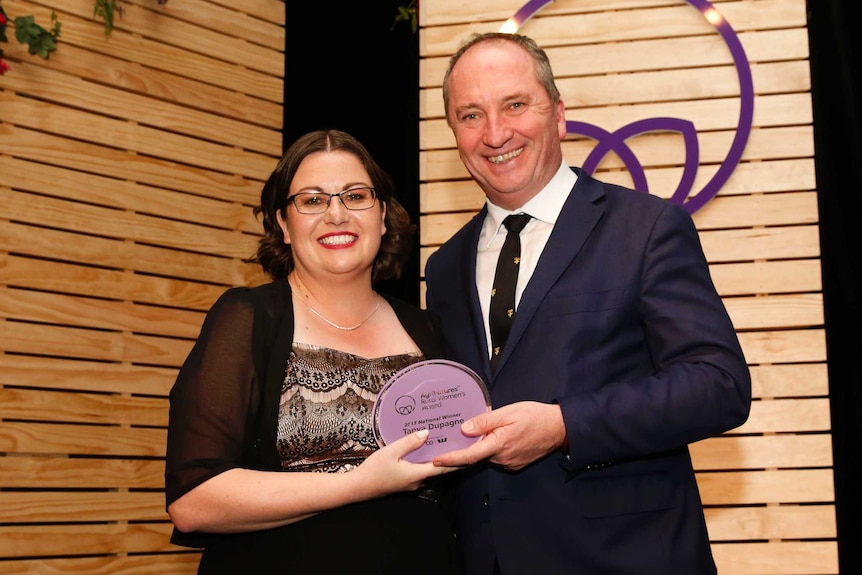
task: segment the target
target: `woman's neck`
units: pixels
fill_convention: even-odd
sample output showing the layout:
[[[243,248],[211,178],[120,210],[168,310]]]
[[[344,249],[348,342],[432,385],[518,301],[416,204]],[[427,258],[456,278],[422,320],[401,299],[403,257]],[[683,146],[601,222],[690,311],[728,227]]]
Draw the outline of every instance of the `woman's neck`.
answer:
[[[345,282],[318,281],[294,270],[287,278],[298,301],[303,304],[317,318],[332,327],[344,331],[352,331],[360,327],[372,317],[380,307],[381,298],[371,287],[370,278],[366,280]]]

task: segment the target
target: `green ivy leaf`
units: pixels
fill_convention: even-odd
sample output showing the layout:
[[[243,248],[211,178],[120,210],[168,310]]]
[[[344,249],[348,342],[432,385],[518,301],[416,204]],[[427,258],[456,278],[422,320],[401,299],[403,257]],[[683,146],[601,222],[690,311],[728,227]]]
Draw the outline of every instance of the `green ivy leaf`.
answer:
[[[35,23],[33,15],[16,17],[13,23],[15,28],[15,35],[19,43],[28,44],[28,52],[32,55],[37,55],[44,59],[48,59],[51,52],[57,49],[56,39],[60,34],[60,24],[57,20],[56,12],[52,11],[52,28],[50,32],[39,25]]]
[[[98,16],[102,18],[104,22],[104,32],[105,38],[109,38],[111,35],[114,28],[114,20],[116,5],[116,0],[96,0],[94,6],[94,16]]]

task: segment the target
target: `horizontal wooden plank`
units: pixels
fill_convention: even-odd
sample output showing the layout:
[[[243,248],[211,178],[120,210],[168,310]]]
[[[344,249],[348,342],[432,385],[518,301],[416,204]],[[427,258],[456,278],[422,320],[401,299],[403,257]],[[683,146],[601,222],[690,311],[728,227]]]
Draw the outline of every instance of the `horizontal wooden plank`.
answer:
[[[67,327],[12,321],[0,322],[0,341],[4,342],[3,351],[35,355],[119,362],[128,362],[160,367],[179,367],[182,363],[193,345],[193,340],[187,340],[99,330]]]
[[[641,105],[603,108],[590,111],[575,110],[567,112],[567,118],[574,118],[613,133],[620,129],[649,118],[671,117],[685,120],[697,127],[700,139],[708,144],[711,137],[706,130],[735,130],[739,120],[738,102],[721,101],[707,102],[672,103],[665,105]],[[784,130],[786,126],[811,124],[811,98],[809,94],[788,96],[762,96],[755,105],[756,109],[765,111],[755,118],[754,128],[772,128]],[[442,120],[428,120],[421,123],[421,149],[430,151],[451,149],[455,147],[455,139],[449,126]],[[571,148],[579,159],[583,160],[596,145],[592,139]],[[747,150],[747,159],[772,159],[761,150]],[[615,159],[606,161],[599,169],[617,169],[624,166]],[[672,142],[659,142],[665,149],[675,153],[669,158],[684,158],[672,146]],[[641,135],[626,140],[637,150],[639,141],[647,136]],[[661,187],[650,181],[650,191],[655,190],[664,197],[670,197],[670,193],[661,193]],[[640,158],[649,157],[649,149],[634,153]],[[680,138],[679,134],[670,132],[662,138]],[[655,164],[645,164],[655,166],[661,165],[656,157]],[[711,161],[719,161],[723,158],[712,157]],[[573,165],[580,165],[583,161],[578,161]],[[649,135],[653,139],[659,136]],[[717,148],[715,154],[722,151]],[[668,191],[675,191],[675,186]]]
[[[832,469],[789,470],[746,471],[742,472],[705,472],[697,473],[697,482],[704,506],[745,505],[775,503],[834,503],[834,482]]]
[[[783,434],[742,436],[724,435],[706,439],[690,445],[690,452],[695,469],[700,472],[705,471],[780,468],[832,467],[832,439],[830,433],[810,434]]]
[[[766,159],[739,163],[719,190],[717,195],[708,202],[712,203],[718,199],[756,194],[767,194],[781,192],[811,191],[815,189],[814,165],[813,158],[780,159],[772,160]],[[682,167],[644,169],[647,187],[640,189],[669,200],[673,196],[679,186],[683,171]],[[699,165],[688,197],[700,193],[716,176],[720,164]],[[630,188],[635,187],[630,172],[626,170],[609,170],[601,169],[593,172],[593,176],[600,180]],[[753,214],[746,217],[763,218],[765,215]],[[756,181],[759,177],[768,179],[769,183]],[[705,207],[695,212],[696,220],[699,214]],[[782,169],[787,169],[789,173],[779,173]]]
[[[96,557],[33,559],[3,561],[4,575],[52,575],[58,573],[86,573],[90,575],[150,575],[157,573],[164,575],[194,575],[200,560],[200,552],[186,552],[178,553],[150,554]]]
[[[263,9],[255,10],[251,7],[205,0],[184,0],[182,5],[165,2],[158,3],[154,6],[149,0],[123,0],[126,2],[163,15],[214,30],[219,30],[233,36],[244,39],[248,42],[280,51],[284,51],[285,23],[285,14],[284,3],[271,0],[256,0],[255,4],[265,5]],[[157,30],[158,23],[146,19],[146,26],[150,33],[130,27],[130,31],[151,36],[153,27]],[[126,23],[135,24],[134,14],[117,21],[118,28],[123,29]]]
[[[443,243],[451,237],[464,225],[473,219],[475,214],[471,212],[453,212],[455,213],[433,214],[421,216],[419,220],[420,238],[420,243],[425,246],[431,245],[438,246]]]
[[[716,199],[729,196],[762,193],[814,190],[816,185],[813,158],[744,162],[737,165],[727,182],[722,186]],[[473,180],[427,182],[420,184],[420,211],[424,214],[444,212],[468,211],[477,212],[485,202],[485,195]],[[680,181],[683,168],[652,168],[644,171],[651,192],[669,199]],[[603,181],[631,187],[631,178],[628,172],[597,172],[596,176]],[[715,176],[715,168],[710,166],[700,166],[692,190],[701,190]]]
[[[41,290],[71,295],[90,296],[180,308],[200,310],[206,310],[226,290],[223,286],[159,277],[108,269],[9,255],[5,263],[0,265],[7,286]]]
[[[820,539],[835,538],[837,533],[836,524],[835,509],[833,505],[783,505],[773,506],[724,508],[709,508],[705,510],[707,525],[711,541],[773,540],[778,539]]]
[[[173,369],[124,364],[0,354],[0,384],[37,388],[78,390],[166,397],[176,377],[177,370]],[[828,372],[826,363],[811,364],[755,365],[750,367],[752,379],[752,390],[754,398],[797,397],[824,397],[828,395]]]
[[[250,15],[263,20],[284,26],[286,22],[285,5],[284,0],[256,0],[255,2],[246,4],[244,3],[241,7],[242,11]],[[233,10],[239,9],[234,0],[210,0],[210,3],[224,6]]]
[[[446,212],[467,211],[474,213],[481,209],[485,202],[485,195],[479,186],[471,179],[463,179],[459,180],[421,182],[419,188],[419,207],[422,214],[429,214]]]
[[[258,235],[262,235],[262,224],[254,217],[252,209],[258,202],[259,195],[249,195],[241,201],[225,201],[225,195],[219,187],[209,188],[206,197],[89,173],[81,172],[7,156],[0,156],[0,184],[22,191],[105,207],[127,210],[143,214],[230,230],[240,231]],[[58,188],[56,182],[63,180],[63,188]]]
[[[86,425],[18,422],[0,421],[0,451],[19,454],[46,454],[136,457],[164,457],[167,434],[165,429]]]
[[[715,263],[710,266],[710,271],[717,290],[722,296],[733,296],[753,294],[768,294],[818,292],[822,290],[821,271],[821,262],[817,259],[784,260],[731,263]],[[428,258],[438,247],[422,247],[420,251],[420,268],[423,274]]]
[[[234,259],[163,248],[46,228],[38,228],[38,233],[34,233],[35,227],[0,220],[0,248],[11,253],[35,257],[131,271],[159,276],[209,282],[224,287],[235,285],[256,285],[266,280],[258,266],[242,263]],[[3,189],[0,187],[0,209],[6,205]]]
[[[751,412],[747,422],[741,426],[731,431],[735,433],[801,432],[831,431],[830,403],[828,398],[794,398],[792,399],[777,399],[753,401],[751,407]]]
[[[785,225],[795,225],[815,223],[819,221],[817,192],[813,191],[795,192],[724,196],[720,195],[711,200],[692,215],[699,230]]]
[[[762,160],[746,161],[737,164],[727,180],[720,189],[715,199],[731,196],[779,192],[811,191],[816,189],[816,182],[813,157],[805,158],[777,159],[762,158]],[[664,168],[650,168],[644,171],[648,187],[646,191],[667,199],[671,197],[679,185],[683,172],[683,167],[668,167]],[[615,170],[596,170],[593,175],[601,180],[631,188],[633,184],[629,171]],[[715,178],[719,165],[699,165],[691,190],[696,192],[701,190]]]
[[[7,354],[0,353],[0,384],[22,387],[124,394],[163,397],[167,397],[178,373],[178,369],[143,366],[124,363],[112,363]]]
[[[575,119],[614,134],[640,121],[651,118],[675,118],[689,122],[702,134],[711,130],[735,130],[739,124],[739,99],[726,97],[718,99],[640,103],[620,105],[605,105],[589,108],[567,108],[566,119]],[[759,96],[754,106],[753,129],[795,125],[807,125],[812,123],[812,103],[810,93]],[[454,135],[444,119],[430,119],[420,123],[420,147],[424,150],[437,150],[456,147]],[[644,88],[636,79],[631,79],[635,89]]]
[[[815,224],[805,226],[791,226],[734,230],[707,231],[699,233],[704,253],[710,263],[737,262],[768,259],[813,258],[820,256],[819,229]]]
[[[122,152],[128,157],[129,152],[165,161],[203,168],[209,171],[236,174],[246,178],[265,180],[276,165],[277,156],[243,150],[232,146],[186,136],[123,120],[98,115],[91,112],[62,107],[38,100],[15,95],[10,92],[0,91],[0,105],[4,110],[4,120],[9,123],[51,134],[65,137]]]
[[[9,219],[69,231],[89,234],[181,250],[234,258],[241,260],[255,254],[260,236],[229,230],[225,230],[117,209],[96,206],[63,199],[51,198],[34,194],[13,191],[8,193],[4,203],[7,210],[6,215]]]
[[[506,20],[522,5],[515,1],[505,0],[474,0],[469,5],[451,0],[439,0],[432,3],[417,3],[420,19],[425,29],[449,24],[466,22],[475,23],[485,20]],[[561,1],[550,3],[541,10],[540,14],[545,17],[562,14],[570,14],[603,10],[623,10],[637,7],[658,6],[674,4],[673,0],[580,0],[579,2]],[[726,0],[716,0],[721,2]]]
[[[837,542],[831,541],[809,541],[799,542],[776,541],[765,543],[713,543],[712,548],[713,554],[719,573],[731,575],[835,575],[839,574]]]
[[[224,200],[252,204],[259,196],[264,180],[244,178],[234,175],[138,154],[131,154],[127,151],[89,143],[5,123],[0,125],[0,137],[17,158],[31,160],[37,163],[57,166],[75,171],[81,171],[166,189],[178,190],[206,197],[216,194]],[[274,160],[270,168],[276,167]]]
[[[456,0],[438,0],[434,2],[418,5],[420,20],[425,27],[432,27],[464,22],[480,22],[484,20],[504,20],[512,16],[522,4],[514,0],[475,0],[468,5]],[[657,8],[680,5],[678,1],[672,0],[560,0],[544,6],[537,14],[537,18],[575,14],[586,14],[603,10],[612,11],[629,11],[648,8]],[[731,13],[737,14],[736,20],[740,20],[742,16],[750,14],[747,19],[757,16],[758,12],[731,10]],[[713,0],[712,4],[724,15],[726,12],[726,0]]]
[[[10,527],[0,526],[0,557],[7,558],[40,557],[137,553],[154,553],[175,551],[176,547],[169,543],[172,527],[171,523],[143,523],[131,524],[122,523],[116,524],[19,525]]]
[[[737,333],[746,358],[749,364],[757,364],[826,362],[825,333],[823,329],[810,329],[806,330],[795,330],[748,332]]]
[[[9,288],[0,290],[0,318],[117,331],[127,331],[153,335],[192,339],[197,337],[205,314],[200,311],[182,310],[144,305],[121,301],[73,296],[62,294]]]
[[[114,332],[43,325],[13,321],[1,321],[0,326],[0,338],[3,342],[4,352],[23,353],[58,357],[88,359],[107,361],[123,361],[124,334]]]
[[[557,79],[573,76],[583,76],[657,70],[684,69],[728,65],[733,61],[726,44],[718,34],[673,38],[666,37],[626,42],[577,45],[552,46],[548,39],[539,37],[531,30],[524,32],[533,37],[545,50]],[[803,28],[738,33],[738,37],[750,63],[759,63],[781,61],[805,60],[809,57],[807,29]],[[434,47],[435,53],[426,48],[420,48],[419,82],[421,88],[440,87],[450,56],[460,42],[459,31],[453,29],[456,35],[439,47]],[[491,30],[495,28],[470,26],[472,31]]]
[[[776,295],[765,295],[749,297],[737,297],[725,298],[724,303],[736,329],[740,330],[757,329],[769,329],[819,327],[824,325],[823,300],[822,294],[814,294]]]
[[[704,252],[710,263],[735,262],[744,262],[758,260],[802,258],[813,258],[820,255],[819,232],[817,225],[807,226],[788,226],[765,228],[748,228],[733,230],[704,231],[699,234]],[[438,246],[447,240],[465,224],[473,218],[474,214],[469,212],[446,213],[420,216],[420,241],[423,246]],[[422,253],[422,270],[432,250]]]
[[[822,290],[822,281],[821,264],[819,259],[807,259],[805,260],[784,260],[731,263],[718,263],[710,265],[710,272],[717,291],[724,296],[752,294],[768,294],[818,292]]]
[[[803,397],[825,397],[829,395],[828,367],[826,363],[811,363],[807,364],[759,365],[750,366],[753,397],[758,398]]]
[[[698,118],[697,126],[700,130],[716,126],[717,120],[726,123],[726,118],[735,104],[737,116],[740,90],[738,72],[733,65],[681,69],[657,70],[650,69],[623,74],[598,73],[584,76],[558,78],[555,83],[566,106],[568,117],[593,123],[609,129],[642,117],[668,116],[653,109],[660,102],[676,117]],[[751,68],[752,82],[756,97],[754,125],[776,125],[776,114],[787,114],[786,103],[802,98],[809,100],[799,112],[810,116],[810,67],[805,60],[784,62],[752,63]],[[420,119],[421,141],[429,146],[448,147],[451,139],[444,137],[449,129],[445,121],[442,88],[424,88],[420,93]],[[720,118],[710,118],[706,110],[713,110],[720,113]],[[720,106],[716,98],[730,98],[728,105]],[[769,98],[769,94],[794,95],[786,98]],[[642,108],[634,107],[630,110],[624,107],[633,104],[650,105]]]
[[[164,461],[160,459],[105,459],[86,457],[7,456],[0,458],[0,488],[55,489],[164,489]],[[0,557],[4,556],[0,549]]]
[[[139,397],[131,397],[115,394],[102,394],[79,392],[22,389],[3,386],[0,390],[0,402],[3,406],[3,418],[7,420],[25,420],[33,422],[79,423],[105,425],[134,426],[167,426],[169,404],[167,398]]]
[[[85,233],[90,233],[183,250],[230,256],[240,259],[248,257],[256,251],[259,236],[178,222],[122,210],[103,208],[29,194],[11,192],[1,204],[11,219]],[[800,224],[816,218],[816,200],[811,193],[794,194],[769,194],[736,198],[717,198],[703,208],[713,215],[705,215],[703,220],[714,225],[731,225],[735,206],[748,207],[753,215],[749,220],[765,220],[768,216],[756,214],[772,214],[769,223],[786,224],[796,215]],[[472,213],[459,212],[452,214],[433,214],[420,217],[420,240],[423,245],[439,244],[449,238],[459,228],[473,217]],[[713,247],[731,251],[730,257],[709,253],[711,235],[706,231],[701,232],[704,248],[711,261],[718,261],[797,257],[808,257],[819,254],[819,235],[814,227],[810,240],[816,242],[800,252],[741,256],[736,254],[736,243],[723,237]],[[786,235],[782,229],[772,230],[747,229],[734,235],[746,240],[745,252],[751,253],[750,241],[761,240],[776,233]],[[784,249],[793,245],[782,242],[778,245]],[[744,218],[740,225],[748,225]]]
[[[589,13],[546,12],[542,9],[520,32],[530,35],[542,46],[554,46],[575,44],[622,43],[659,37],[668,38],[718,33],[699,11],[677,2],[674,6],[637,8],[632,7],[626,10],[612,10],[606,6]],[[762,0],[758,2],[742,2],[723,4],[718,10],[738,34],[752,29],[763,30],[802,27],[807,23],[804,3],[775,0]],[[483,22],[473,22],[474,18],[456,21],[469,23],[439,26],[423,21],[424,33],[419,44],[422,55],[454,52],[460,40],[471,32],[498,31],[507,18],[511,17],[520,6],[516,5],[501,19],[491,20],[491,13],[483,14]],[[435,6],[433,10],[425,11],[437,15],[446,8]]]
[[[283,75],[283,54],[270,49],[262,50],[264,57],[254,66],[227,63],[225,59],[213,55],[221,56],[222,52],[218,47],[210,51],[190,50],[164,42],[161,38],[151,39],[119,29],[115,30],[110,39],[105,41],[103,24],[92,17],[92,5],[86,0],[75,0],[77,17],[64,10],[62,18],[62,46],[72,45],[84,51],[85,65],[92,67],[103,67],[116,70],[138,65],[156,69],[278,103],[282,103],[284,90]],[[37,22],[50,22],[50,8],[13,0],[7,0],[3,7],[11,14],[33,14]],[[11,42],[7,54],[22,59],[27,59],[27,47]],[[49,60],[62,60],[64,51],[58,49]],[[256,69],[263,61],[272,68],[261,71]],[[194,41],[194,30],[187,29],[186,33],[191,34],[187,41]],[[33,61],[38,64],[43,61]]]
[[[825,332],[821,329],[808,329],[806,330],[791,330],[748,332],[738,332],[738,336],[746,358],[750,365],[759,364],[772,364],[776,363],[789,364],[821,362],[826,362]],[[420,284],[420,305],[425,307],[425,283],[423,280]]]
[[[207,2],[191,0],[188,6],[179,11],[173,6],[162,6],[128,0],[122,17],[116,19],[110,41],[120,44],[127,38],[146,39],[182,49],[187,53],[209,56],[216,55],[224,62],[274,75],[282,75],[284,67],[284,27],[251,18],[236,9],[232,10]],[[75,14],[84,20],[77,26],[78,20],[69,18],[74,31],[93,33],[88,21],[92,17],[85,2],[79,2],[74,9]]]
[[[123,67],[123,74],[117,74],[117,66],[106,66],[95,60],[103,60],[89,51],[64,42],[61,50],[54,52],[50,59],[35,61],[31,59],[16,63],[16,69],[22,70],[18,80],[6,75],[0,82],[4,86],[19,86],[16,90],[22,93],[33,93],[26,87],[33,76],[38,76],[51,69],[94,83],[111,85],[132,95],[139,94],[155,99],[167,101],[195,110],[202,110],[259,126],[278,130],[283,128],[283,108],[282,103],[265,100],[254,94],[247,94],[147,66],[128,65]],[[24,80],[24,86],[11,83]]]
[[[266,124],[270,127],[257,126],[239,118],[217,114],[215,110],[205,110],[192,108],[146,94],[139,94],[120,88],[70,76],[68,70],[50,70],[28,61],[22,64],[20,71],[4,81],[4,87],[23,95],[37,95],[42,100],[56,105],[84,109],[92,109],[92,102],[99,102],[97,112],[158,129],[250,150],[276,157],[280,155],[282,146],[282,135],[280,129],[283,116],[279,108],[273,109],[273,116]]]
[[[743,160],[766,160],[813,157],[813,132],[811,126],[791,126],[787,127],[764,128],[751,133],[743,155]],[[639,136],[626,143],[643,168],[674,165],[683,166],[687,154],[684,143],[678,135],[661,133]],[[470,176],[455,149],[429,150],[420,152],[420,180],[450,180],[465,179]],[[701,163],[722,163],[726,158],[734,133],[729,131],[699,133],[699,154]],[[583,164],[596,145],[592,140],[570,139],[562,143],[564,157],[570,165],[579,166]],[[599,165],[599,170],[621,169],[626,166],[614,155],[607,155]],[[651,187],[650,191],[664,197],[665,193]]]
[[[165,504],[164,492],[129,492],[101,491],[83,492],[49,491],[29,492],[20,490],[13,492],[0,492],[0,523],[21,523],[111,521],[164,521],[168,519]]]

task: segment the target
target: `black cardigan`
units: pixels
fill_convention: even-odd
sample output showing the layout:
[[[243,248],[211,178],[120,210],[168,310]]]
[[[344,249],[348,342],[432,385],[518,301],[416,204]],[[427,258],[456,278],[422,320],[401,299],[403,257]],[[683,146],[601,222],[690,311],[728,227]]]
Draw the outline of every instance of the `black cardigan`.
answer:
[[[294,327],[291,288],[285,279],[252,288],[239,287],[227,290],[215,303],[207,314],[197,340],[181,368],[170,394],[170,410],[165,477],[166,506],[206,480],[232,468],[243,468],[274,471],[282,469],[276,448],[276,436],[279,401],[285,370],[293,342]],[[401,300],[384,295],[407,332],[428,359],[442,357],[444,349],[441,331],[435,315]],[[225,536],[205,533],[185,533],[174,528],[171,543],[201,548]]]

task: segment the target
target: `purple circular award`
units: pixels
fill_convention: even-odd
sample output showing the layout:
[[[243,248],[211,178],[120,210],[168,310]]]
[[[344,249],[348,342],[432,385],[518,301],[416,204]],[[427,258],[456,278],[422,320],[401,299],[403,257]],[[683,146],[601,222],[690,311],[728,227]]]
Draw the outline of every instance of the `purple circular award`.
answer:
[[[373,406],[372,421],[376,440],[381,447],[418,430],[429,429],[429,434],[424,445],[406,455],[404,459],[417,464],[430,461],[439,454],[467,447],[480,438],[465,436],[459,428],[465,421],[490,409],[490,400],[488,392],[481,378],[468,367],[453,361],[436,359],[417,362],[397,372],[382,388]]]

